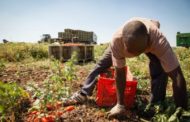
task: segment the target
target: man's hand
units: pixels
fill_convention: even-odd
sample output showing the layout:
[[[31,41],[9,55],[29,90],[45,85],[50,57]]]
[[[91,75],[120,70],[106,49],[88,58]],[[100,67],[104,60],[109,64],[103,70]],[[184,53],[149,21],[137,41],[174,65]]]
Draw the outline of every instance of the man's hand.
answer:
[[[175,102],[177,107],[181,107],[185,109],[187,109],[187,105],[188,101],[187,97],[186,82],[185,80],[182,72],[180,66],[178,67],[172,71],[168,73],[169,77],[171,78],[173,82],[172,87],[173,85],[173,91],[174,93],[173,92]]]
[[[123,105],[116,104],[107,114],[107,116],[109,119],[119,116],[124,115],[126,111],[125,106]]]
[[[124,98],[124,92],[126,84],[126,70],[125,72],[126,68],[124,67],[122,68],[115,68],[115,75],[116,85],[117,103],[107,114],[108,118],[111,118],[116,117],[124,114],[122,113],[125,113]]]

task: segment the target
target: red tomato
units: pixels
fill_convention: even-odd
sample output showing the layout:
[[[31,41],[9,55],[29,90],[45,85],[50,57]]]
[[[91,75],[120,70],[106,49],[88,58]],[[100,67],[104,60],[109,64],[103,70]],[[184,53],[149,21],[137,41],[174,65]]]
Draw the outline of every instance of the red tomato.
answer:
[[[53,115],[48,115],[46,118],[47,121],[48,119],[48,122],[55,122],[55,116]]]
[[[75,107],[73,106],[69,106],[64,109],[66,111],[71,111],[75,109]]]
[[[36,119],[35,117],[33,122],[40,122],[40,118],[36,117]]]
[[[48,111],[54,110],[54,106],[51,104],[46,104],[46,107]]]
[[[36,111],[33,111],[29,114],[37,114],[39,112],[35,110]]]
[[[55,122],[55,116],[53,115],[49,115],[45,117],[43,117],[41,118],[41,122]]]
[[[27,122],[33,121],[32,120],[32,116],[28,116],[30,117],[27,117]]]
[[[58,111],[57,114],[59,118],[63,113],[63,111]]]
[[[41,120],[41,122],[50,122],[45,118],[47,117],[42,117]]]

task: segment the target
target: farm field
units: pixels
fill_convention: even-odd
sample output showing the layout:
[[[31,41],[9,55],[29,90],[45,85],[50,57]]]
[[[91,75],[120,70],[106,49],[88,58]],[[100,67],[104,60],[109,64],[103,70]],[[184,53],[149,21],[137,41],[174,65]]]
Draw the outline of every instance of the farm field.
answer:
[[[112,108],[104,108],[96,106],[96,88],[92,97],[91,96],[85,105],[77,105],[66,107],[62,106],[61,102],[63,98],[67,98],[82,87],[86,77],[96,64],[93,61],[85,64],[76,64],[75,61],[76,58],[74,54],[70,61],[63,63],[56,60],[52,60],[48,59],[48,44],[37,44],[15,43],[10,43],[6,44],[0,44],[0,116],[0,120],[3,121],[32,122],[30,121],[38,122],[42,121],[43,122],[63,121],[70,122],[109,122],[107,121],[117,122],[121,121],[128,122],[151,121],[160,121],[165,122],[176,111],[166,113],[167,108],[174,108],[174,105],[172,97],[172,84],[171,79],[169,79],[167,89],[166,107],[164,108],[160,104],[156,107],[157,112],[152,118],[151,114],[147,115],[142,115],[143,111],[148,103],[149,97],[150,87],[149,83],[150,79],[148,68],[148,60],[145,54],[135,58],[127,59],[126,62],[135,78],[138,80],[136,99],[133,108],[128,109],[125,117],[110,120],[106,117],[106,113]],[[190,49],[178,47],[173,49],[174,50],[180,62],[183,73],[187,82],[188,98],[190,97]],[[106,48],[107,44],[95,46],[95,60],[98,61]],[[188,121],[188,119],[180,117],[181,120]],[[188,112],[190,110],[190,99],[189,100]]]

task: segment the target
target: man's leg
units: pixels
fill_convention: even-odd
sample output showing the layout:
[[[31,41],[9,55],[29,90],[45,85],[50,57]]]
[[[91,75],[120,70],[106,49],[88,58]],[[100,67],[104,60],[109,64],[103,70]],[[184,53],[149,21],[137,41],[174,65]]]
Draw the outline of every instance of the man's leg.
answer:
[[[164,101],[166,94],[166,89],[168,78],[167,74],[164,71],[158,58],[154,55],[150,53],[145,54],[147,55],[150,60],[149,67],[151,79],[151,95],[150,102],[153,103],[160,101]]]
[[[96,77],[101,73],[107,71],[105,70],[112,66],[111,50],[109,46],[104,53],[104,54],[101,60],[97,63],[95,67],[87,77],[86,81],[85,79],[84,85],[81,90],[82,93],[86,95],[91,96],[95,86],[97,82],[97,81]]]

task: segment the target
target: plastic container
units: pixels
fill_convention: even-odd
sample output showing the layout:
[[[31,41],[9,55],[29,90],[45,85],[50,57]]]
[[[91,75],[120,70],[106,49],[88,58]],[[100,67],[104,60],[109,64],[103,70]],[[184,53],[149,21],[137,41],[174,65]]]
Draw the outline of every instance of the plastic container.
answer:
[[[97,86],[97,93],[96,102],[98,106],[102,107],[106,107],[113,106],[115,105],[117,101],[116,94],[116,89],[114,75],[114,69],[109,69],[108,72],[111,72],[112,76],[108,75],[107,74],[107,73],[100,74],[100,75]],[[135,99],[136,92],[137,86],[137,81],[135,80],[127,80],[130,78],[125,78],[127,79],[126,84],[125,95],[125,99],[124,97],[125,104],[127,108],[131,108],[133,106]],[[127,70],[126,74],[130,71],[128,70]],[[128,69],[127,66],[126,69]]]

